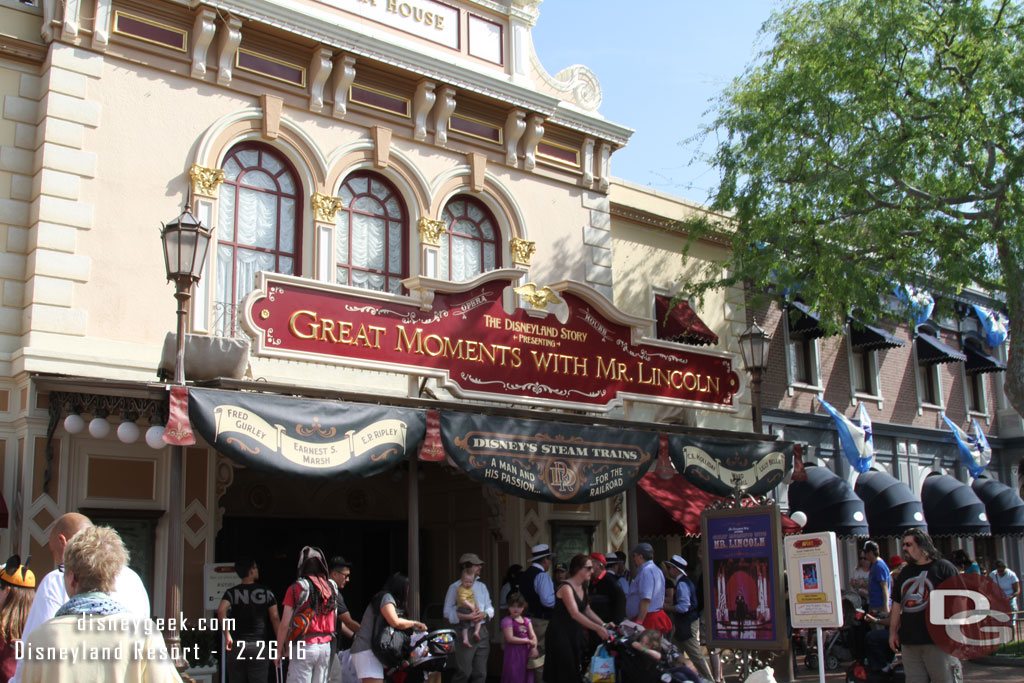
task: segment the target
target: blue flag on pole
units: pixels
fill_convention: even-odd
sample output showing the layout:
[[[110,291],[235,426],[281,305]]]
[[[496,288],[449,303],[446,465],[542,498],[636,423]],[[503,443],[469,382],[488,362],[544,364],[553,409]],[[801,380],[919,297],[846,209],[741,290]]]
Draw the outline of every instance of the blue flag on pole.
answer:
[[[872,424],[863,403],[860,404],[859,419],[859,425],[840,413],[832,406],[818,396],[817,399],[834,420],[839,436],[842,451],[853,468],[859,473],[863,473],[869,470],[873,457],[873,441]]]
[[[986,334],[986,342],[991,347],[996,347],[1002,344],[1006,340],[1008,332],[1008,320],[999,312],[974,304],[973,308],[980,321],[981,321]]]
[[[992,451],[988,441],[976,420],[972,420],[974,435],[969,435],[944,414],[941,415],[943,419],[951,429],[963,462],[967,468],[972,478],[978,478],[986,468],[991,459]]]
[[[921,290],[920,291],[911,285],[896,285],[894,292],[899,300],[906,306],[911,318],[917,326],[926,322],[930,318],[935,306],[934,298],[928,292]]]

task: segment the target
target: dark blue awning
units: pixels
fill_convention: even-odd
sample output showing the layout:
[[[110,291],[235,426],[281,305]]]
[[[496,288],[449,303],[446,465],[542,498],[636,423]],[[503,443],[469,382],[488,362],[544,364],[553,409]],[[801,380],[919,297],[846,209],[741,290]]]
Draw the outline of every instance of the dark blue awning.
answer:
[[[1014,489],[1002,483],[990,478],[979,478],[974,481],[971,487],[980,500],[984,503],[993,534],[1002,535],[1024,535],[1024,501]]]
[[[924,333],[918,333],[916,346],[919,362],[927,365],[966,361],[966,355],[949,346],[934,336]]]
[[[879,471],[871,471],[860,474],[855,485],[855,491],[864,503],[871,536],[900,536],[909,528],[927,529],[922,503],[913,495],[907,484],[896,479],[887,473]]]
[[[849,484],[826,467],[808,465],[806,469],[807,481],[793,481],[788,490],[789,510],[805,512],[808,520],[803,529],[803,533],[814,533],[833,530],[838,536],[868,536],[869,532],[864,502],[857,496]]]
[[[905,345],[903,341],[892,334],[881,328],[865,324],[855,319],[851,318],[849,322],[851,344],[854,349],[860,351],[869,351],[901,347]]]
[[[787,304],[790,308],[795,309],[796,313],[787,311],[789,328],[790,334],[804,338],[811,339],[821,338],[825,336],[825,332],[820,323],[819,315],[815,313],[804,303],[798,301],[794,301]]]
[[[951,476],[936,473],[926,477],[922,489],[921,498],[930,536],[950,536],[991,535],[991,529],[984,504],[968,485]]]
[[[974,344],[970,343],[965,343],[964,348],[966,356],[966,361],[965,370],[968,375],[973,375],[994,372],[1005,371],[1006,367],[1005,363],[992,356],[987,354]]]

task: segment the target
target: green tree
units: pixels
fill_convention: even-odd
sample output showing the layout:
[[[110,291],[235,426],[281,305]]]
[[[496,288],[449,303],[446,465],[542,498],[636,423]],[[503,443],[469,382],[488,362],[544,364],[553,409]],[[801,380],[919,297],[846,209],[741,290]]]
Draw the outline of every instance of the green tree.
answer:
[[[724,268],[708,267],[686,285],[695,294],[745,282],[756,292],[796,286],[805,302],[817,308],[824,323],[838,330],[852,309],[871,319],[886,317],[894,283],[912,284],[941,296],[971,286],[1005,298],[1011,323],[1006,392],[1016,411],[1024,416],[1024,196],[1020,181],[1024,167],[1024,18],[1017,2],[984,0],[814,0],[795,3],[774,14],[761,30],[772,45],[722,93],[704,134],[715,141],[712,161],[722,176],[711,206],[734,217],[727,227],[698,219],[688,225],[695,239],[712,231],[730,231],[734,250]]]

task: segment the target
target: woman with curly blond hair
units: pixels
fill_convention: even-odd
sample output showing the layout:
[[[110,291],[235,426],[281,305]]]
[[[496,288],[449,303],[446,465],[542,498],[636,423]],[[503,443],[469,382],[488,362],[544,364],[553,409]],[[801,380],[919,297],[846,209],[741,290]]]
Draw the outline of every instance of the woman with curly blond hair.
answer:
[[[31,632],[23,649],[22,682],[27,683],[101,682],[118,683],[154,683],[181,682],[159,631],[151,620],[134,617],[126,608],[111,596],[118,575],[128,560],[128,553],[119,535],[112,528],[90,526],[79,531],[68,541],[64,551],[64,582],[70,599],[57,612],[56,616]]]

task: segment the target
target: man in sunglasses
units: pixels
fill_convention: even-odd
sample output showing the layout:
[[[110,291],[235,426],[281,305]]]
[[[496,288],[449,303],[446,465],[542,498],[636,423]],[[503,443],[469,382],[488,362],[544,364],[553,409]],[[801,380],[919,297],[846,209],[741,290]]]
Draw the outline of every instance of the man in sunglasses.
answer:
[[[78,513],[68,513],[58,518],[51,529],[48,545],[57,568],[47,574],[38,584],[36,595],[24,626],[22,640],[27,643],[32,630],[55,616],[57,612],[69,599],[65,586],[63,568],[64,550],[68,542],[76,533],[93,525],[89,518]],[[148,594],[141,580],[126,564],[117,576],[111,597],[125,607],[132,616],[147,620],[151,615]],[[19,661],[16,673],[10,681],[20,683],[23,661]]]

